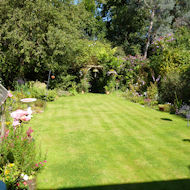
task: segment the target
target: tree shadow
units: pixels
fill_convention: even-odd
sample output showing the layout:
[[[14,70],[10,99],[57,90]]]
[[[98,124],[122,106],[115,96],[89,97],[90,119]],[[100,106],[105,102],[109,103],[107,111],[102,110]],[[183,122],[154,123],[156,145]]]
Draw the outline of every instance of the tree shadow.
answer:
[[[190,142],[190,139],[182,139],[182,141],[186,142]]]
[[[190,179],[180,179],[176,180],[160,181],[149,182],[135,183],[122,184],[104,185],[96,186],[82,187],[64,188],[52,189],[38,189],[41,190],[190,190]]]
[[[162,120],[168,121],[172,121],[172,119],[166,118],[159,118]]]

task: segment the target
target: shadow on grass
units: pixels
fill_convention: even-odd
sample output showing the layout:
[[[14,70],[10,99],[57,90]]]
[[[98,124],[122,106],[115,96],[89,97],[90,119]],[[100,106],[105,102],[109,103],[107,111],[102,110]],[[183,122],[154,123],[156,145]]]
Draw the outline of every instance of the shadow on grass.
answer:
[[[159,118],[162,120],[168,121],[172,121],[172,119],[166,118]]]
[[[47,189],[37,189],[40,190],[190,190],[190,179],[180,179],[178,180],[161,181],[149,182],[136,183],[120,184],[106,185],[83,187],[64,188],[52,189],[53,188]]]
[[[183,139],[182,141],[186,142],[190,142],[190,139]]]

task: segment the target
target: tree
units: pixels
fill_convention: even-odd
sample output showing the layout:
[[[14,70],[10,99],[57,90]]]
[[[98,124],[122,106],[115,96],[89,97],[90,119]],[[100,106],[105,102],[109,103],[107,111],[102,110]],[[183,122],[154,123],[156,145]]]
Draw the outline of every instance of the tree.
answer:
[[[76,64],[76,56],[80,51],[80,44],[82,39],[90,38],[86,31],[93,31],[94,23],[96,23],[95,19],[85,8],[83,4],[74,5],[71,1],[66,1],[52,0],[47,1],[41,0],[2,0],[0,3],[0,57],[1,76],[6,86],[11,86],[14,80],[21,77],[27,80],[38,80],[42,81],[46,80],[48,70],[52,70],[59,73],[69,73],[72,69],[75,70],[79,63]]]
[[[124,50],[126,54],[135,54],[141,52],[144,46],[145,38],[145,30],[147,26],[146,22],[148,14],[147,9],[145,9],[143,2],[138,0],[131,0],[127,1],[121,0],[113,1],[115,0],[107,0],[101,4],[102,6],[102,16],[106,23],[107,27],[107,35],[106,37],[112,42],[114,46],[121,46]]]
[[[144,54],[144,58],[148,57],[147,56],[148,49],[150,44],[151,38],[153,39],[155,36],[160,35],[164,35],[167,33],[171,32],[171,25],[173,18],[170,13],[174,8],[175,4],[175,0],[143,0],[145,5],[148,9],[150,13],[149,25],[147,35],[147,39]]]

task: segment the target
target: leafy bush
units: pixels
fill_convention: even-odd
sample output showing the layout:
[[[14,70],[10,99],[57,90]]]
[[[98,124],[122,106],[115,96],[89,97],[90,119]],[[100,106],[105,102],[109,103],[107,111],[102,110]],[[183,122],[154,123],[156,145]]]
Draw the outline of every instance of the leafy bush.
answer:
[[[34,82],[35,81],[31,81],[22,85],[18,85],[18,82],[15,86],[15,90],[16,90],[14,93],[17,98],[18,101],[23,98],[30,98],[28,97],[36,98],[42,100],[50,101],[54,101],[57,95],[56,90],[47,90],[46,88],[46,84],[38,81]]]
[[[77,86],[75,82],[74,84],[73,82],[72,87],[69,88],[69,93],[74,96],[78,94],[77,90]]]
[[[123,92],[123,97],[124,97],[129,100],[135,103],[144,104],[144,97],[136,92],[132,86],[130,91],[128,88],[124,94]]]
[[[79,92],[89,92],[90,84],[91,83],[89,83],[87,78],[83,78],[85,79],[81,79],[80,83],[78,84],[78,88],[77,86]]]
[[[182,88],[183,84],[181,80],[180,73],[178,72],[171,72],[167,74],[166,75],[161,81],[161,84],[159,90],[159,98],[160,102],[164,102],[163,103],[167,102],[174,103],[175,98],[176,100],[176,95],[180,100],[182,97],[182,92],[183,94]]]
[[[181,97],[181,98],[183,101],[184,102],[188,104],[190,104],[190,64],[189,62],[189,67],[180,75],[180,79],[182,84]]]
[[[132,84],[137,84],[138,82],[139,90],[144,89],[145,84],[147,84],[147,77],[148,75],[146,71],[146,68],[149,61],[148,59],[144,59],[141,55],[132,56],[131,55],[124,57],[124,59],[123,61],[120,65],[117,72],[119,76],[118,77],[120,80],[120,85],[124,85],[123,84],[129,88],[129,85]]]
[[[53,81],[51,81],[50,85],[52,88],[56,88],[64,91],[68,91],[69,89],[72,85],[76,78],[77,77],[69,74],[60,74],[60,76],[57,76],[55,80]]]
[[[62,89],[57,89],[57,94],[59,97],[66,96],[70,96],[70,93],[68,91],[60,90]]]
[[[104,87],[105,91],[111,93],[115,91],[116,89],[116,81],[115,77],[110,77],[112,78],[108,81],[106,86]]]
[[[147,89],[147,97],[150,99],[154,101],[157,101],[158,99],[158,89],[156,81],[155,83],[150,82],[150,85]]]
[[[183,27],[178,29],[178,31],[174,34],[169,34],[165,36],[161,37],[160,37],[155,41],[153,42],[152,47],[153,51],[151,56],[150,57],[150,66],[158,76],[159,74],[163,76],[168,73],[177,71],[178,73],[184,72],[189,65],[190,61],[190,48],[189,41],[190,33],[189,28],[183,28]]]

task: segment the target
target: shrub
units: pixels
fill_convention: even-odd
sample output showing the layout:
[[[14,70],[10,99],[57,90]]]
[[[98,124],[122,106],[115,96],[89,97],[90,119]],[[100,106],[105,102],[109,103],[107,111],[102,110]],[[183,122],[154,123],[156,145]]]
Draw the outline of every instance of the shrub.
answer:
[[[85,92],[89,92],[90,85],[87,78],[83,78],[85,79],[81,79],[80,83],[78,84],[78,88],[77,86],[79,92],[83,92],[81,91]]]
[[[125,93],[123,93],[123,97],[124,97],[129,100],[135,103],[144,104],[144,97],[139,94],[138,94],[131,86],[132,90],[127,89]]]
[[[188,104],[190,104],[190,64],[189,67],[185,70],[186,71],[182,73],[180,77],[180,82],[181,80],[182,86],[181,97],[183,101],[184,102]]]
[[[60,90],[62,89],[57,89],[57,94],[59,97],[66,96],[70,96],[70,93],[68,91]]]
[[[104,88],[106,92],[110,92],[111,93],[115,91],[116,89],[116,84],[117,86],[116,81],[116,77],[115,76],[111,76],[110,80],[108,80],[107,84]]]
[[[118,70],[120,81],[121,84],[119,85],[125,84],[128,88],[130,84],[134,84],[138,83],[139,85],[139,87],[143,88],[143,87],[147,82],[147,72],[145,71],[149,61],[148,59],[145,59],[140,55],[133,56],[129,55],[125,57],[123,63],[120,64],[120,66]]]
[[[183,94],[182,87],[182,82],[180,77],[180,73],[178,72],[169,72],[171,73],[167,73],[165,77],[161,80],[161,84],[159,90],[159,100],[164,103],[165,102],[175,103],[174,102],[175,98],[176,100],[176,95],[180,100],[182,97],[182,92]]]
[[[72,85],[73,86],[69,88],[69,93],[74,96],[78,94],[77,90],[77,86],[75,82],[73,82]]]
[[[150,99],[154,101],[157,101],[158,99],[158,89],[156,81],[155,83],[150,82],[150,85],[147,89],[147,97]]]

